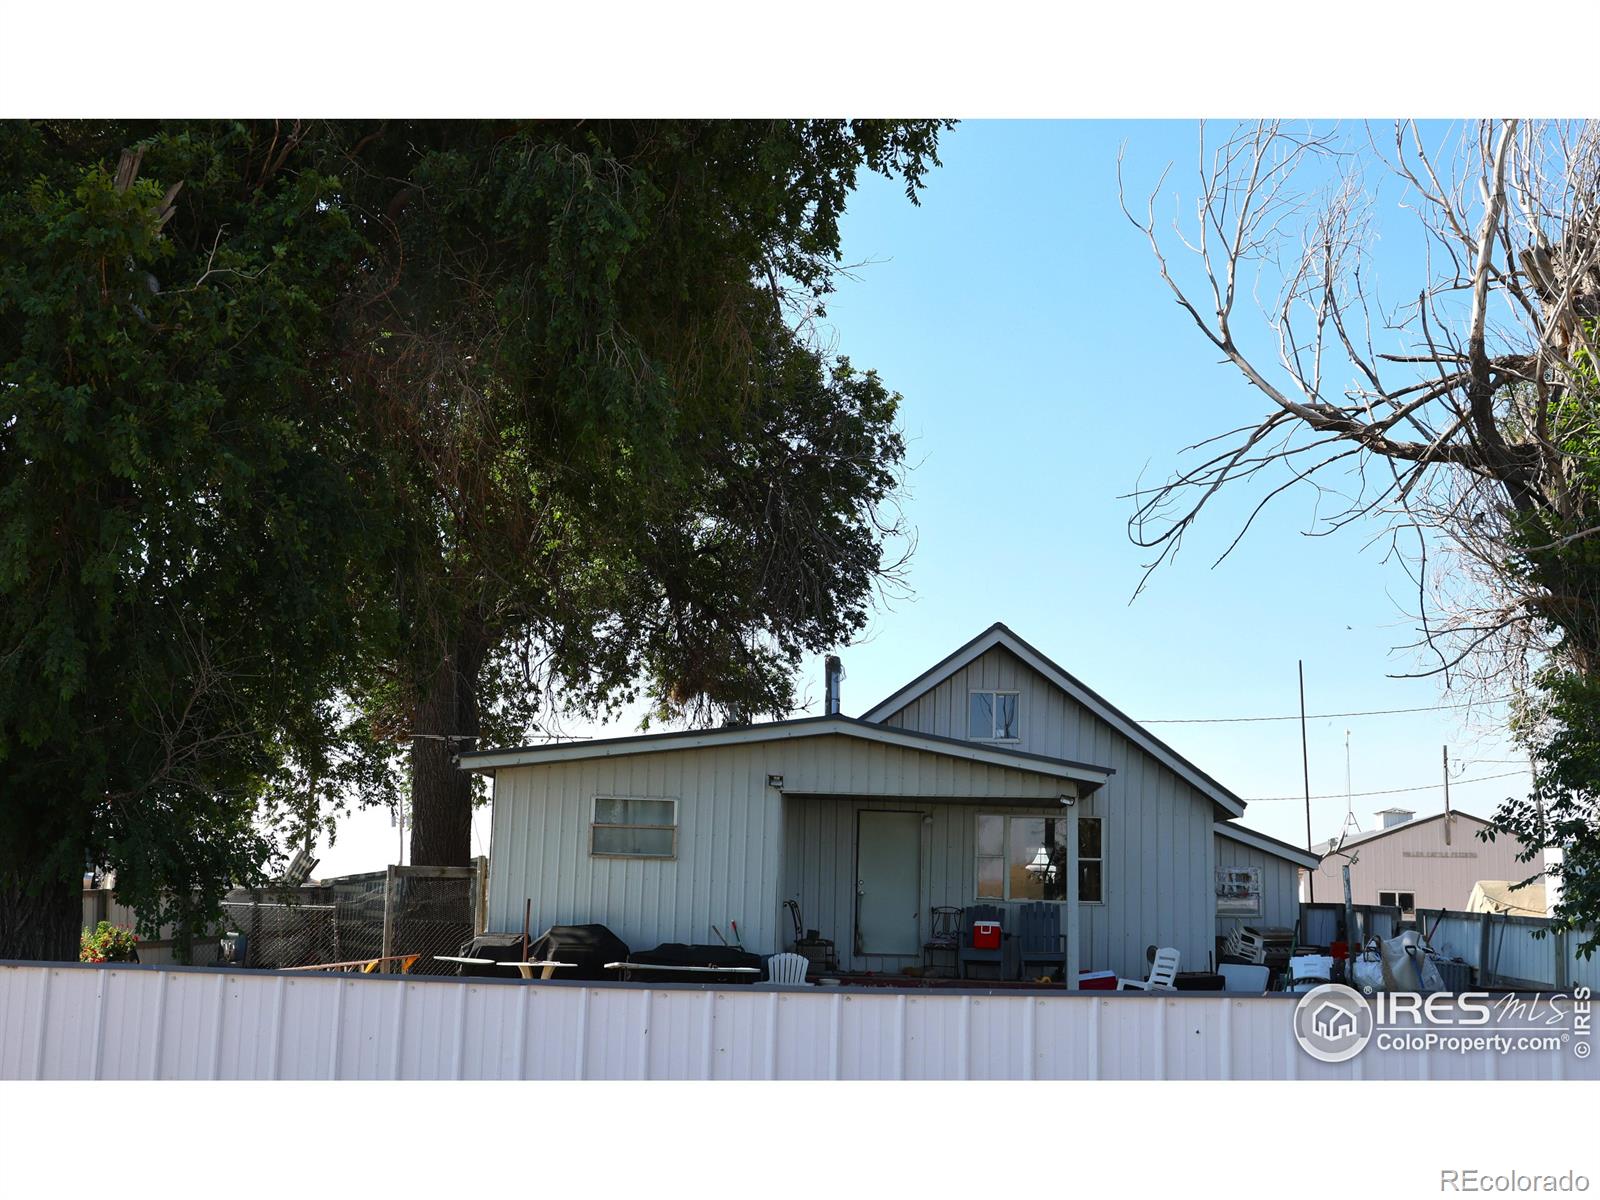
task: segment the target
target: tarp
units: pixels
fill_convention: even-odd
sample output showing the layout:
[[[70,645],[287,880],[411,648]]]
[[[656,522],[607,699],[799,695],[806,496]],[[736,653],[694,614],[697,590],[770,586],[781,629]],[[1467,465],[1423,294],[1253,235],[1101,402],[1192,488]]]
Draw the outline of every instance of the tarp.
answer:
[[[1535,883],[1519,888],[1514,887],[1517,881],[1481,880],[1475,884],[1467,904],[1467,911],[1540,917],[1547,916],[1545,889],[1543,883]]]
[[[571,926],[552,926],[531,943],[528,958],[532,960],[557,961],[574,964],[574,968],[557,970],[555,977],[561,979],[581,979],[592,980],[615,979],[615,973],[604,970],[605,963],[628,960],[630,951],[628,945],[601,923]]]

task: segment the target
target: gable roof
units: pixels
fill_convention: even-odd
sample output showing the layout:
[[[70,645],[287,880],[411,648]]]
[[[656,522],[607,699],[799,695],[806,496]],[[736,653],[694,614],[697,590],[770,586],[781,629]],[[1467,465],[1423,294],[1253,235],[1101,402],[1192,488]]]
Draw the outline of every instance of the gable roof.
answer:
[[[1315,870],[1321,859],[1312,852],[1229,821],[1216,821],[1213,826],[1216,834],[1283,859],[1309,870]]]
[[[953,757],[977,763],[1020,770],[1074,782],[1080,795],[1089,795],[1115,774],[1112,768],[995,747],[983,746],[964,740],[892,728],[842,715],[826,715],[714,730],[688,730],[512,748],[469,751],[457,755],[457,763],[464,770],[492,772],[495,768],[563,762],[576,760],[824,736],[840,736]]]
[[[1345,839],[1342,847],[1364,844],[1389,835],[1412,830],[1435,821],[1442,820],[1446,814],[1442,812],[1427,817],[1417,818],[1393,826],[1358,833]],[[1315,844],[1314,851],[1322,860],[1328,857],[1339,843],[1337,838]],[[1476,822],[1484,826],[1490,825],[1489,821],[1453,807],[1449,815]]]
[[[1244,815],[1244,801],[1065,670],[999,621],[862,715],[862,720],[879,724],[993,648],[1003,647],[1202,793],[1233,816]]]

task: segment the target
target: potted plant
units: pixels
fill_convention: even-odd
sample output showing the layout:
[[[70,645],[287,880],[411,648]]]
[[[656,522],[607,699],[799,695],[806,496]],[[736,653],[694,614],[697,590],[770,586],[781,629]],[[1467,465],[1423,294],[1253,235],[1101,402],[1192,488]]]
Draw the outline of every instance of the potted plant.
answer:
[[[107,921],[100,921],[93,931],[85,929],[82,933],[80,941],[80,961],[96,963],[139,962],[138,945],[141,938],[130,929],[115,925]]]

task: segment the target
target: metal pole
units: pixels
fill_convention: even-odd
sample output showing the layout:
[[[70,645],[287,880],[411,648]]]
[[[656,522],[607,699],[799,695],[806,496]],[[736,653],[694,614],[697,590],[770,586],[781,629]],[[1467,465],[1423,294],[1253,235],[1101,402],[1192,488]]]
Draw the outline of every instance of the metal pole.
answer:
[[[1346,930],[1346,941],[1348,961],[1354,962],[1359,949],[1364,941],[1364,937],[1357,931],[1353,904],[1349,862],[1346,861],[1342,869]]]
[[[1452,821],[1449,786],[1450,781],[1448,748],[1446,744],[1442,749],[1444,808],[1445,821],[1444,830],[1444,837],[1446,845],[1451,845],[1451,827]]]
[[[1303,660],[1298,660],[1300,704],[1300,722],[1302,738],[1302,753],[1305,806],[1307,849],[1308,853],[1312,852],[1311,804],[1309,785],[1309,771],[1306,726]],[[1314,889],[1315,871],[1308,871],[1308,902],[1314,902]]]
[[[525,963],[528,961],[529,929],[531,917],[531,898],[525,898],[525,906],[522,936],[522,954],[521,961]]]
[[[394,954],[395,898],[397,878],[395,865],[386,867],[382,935],[380,956],[386,960]]]

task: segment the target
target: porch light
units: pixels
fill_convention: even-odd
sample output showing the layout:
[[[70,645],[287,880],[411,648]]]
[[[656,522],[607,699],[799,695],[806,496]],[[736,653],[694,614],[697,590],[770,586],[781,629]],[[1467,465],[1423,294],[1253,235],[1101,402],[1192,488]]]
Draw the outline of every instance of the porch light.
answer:
[[[768,774],[766,778],[768,787],[782,790],[784,783],[784,776],[781,774]]]

